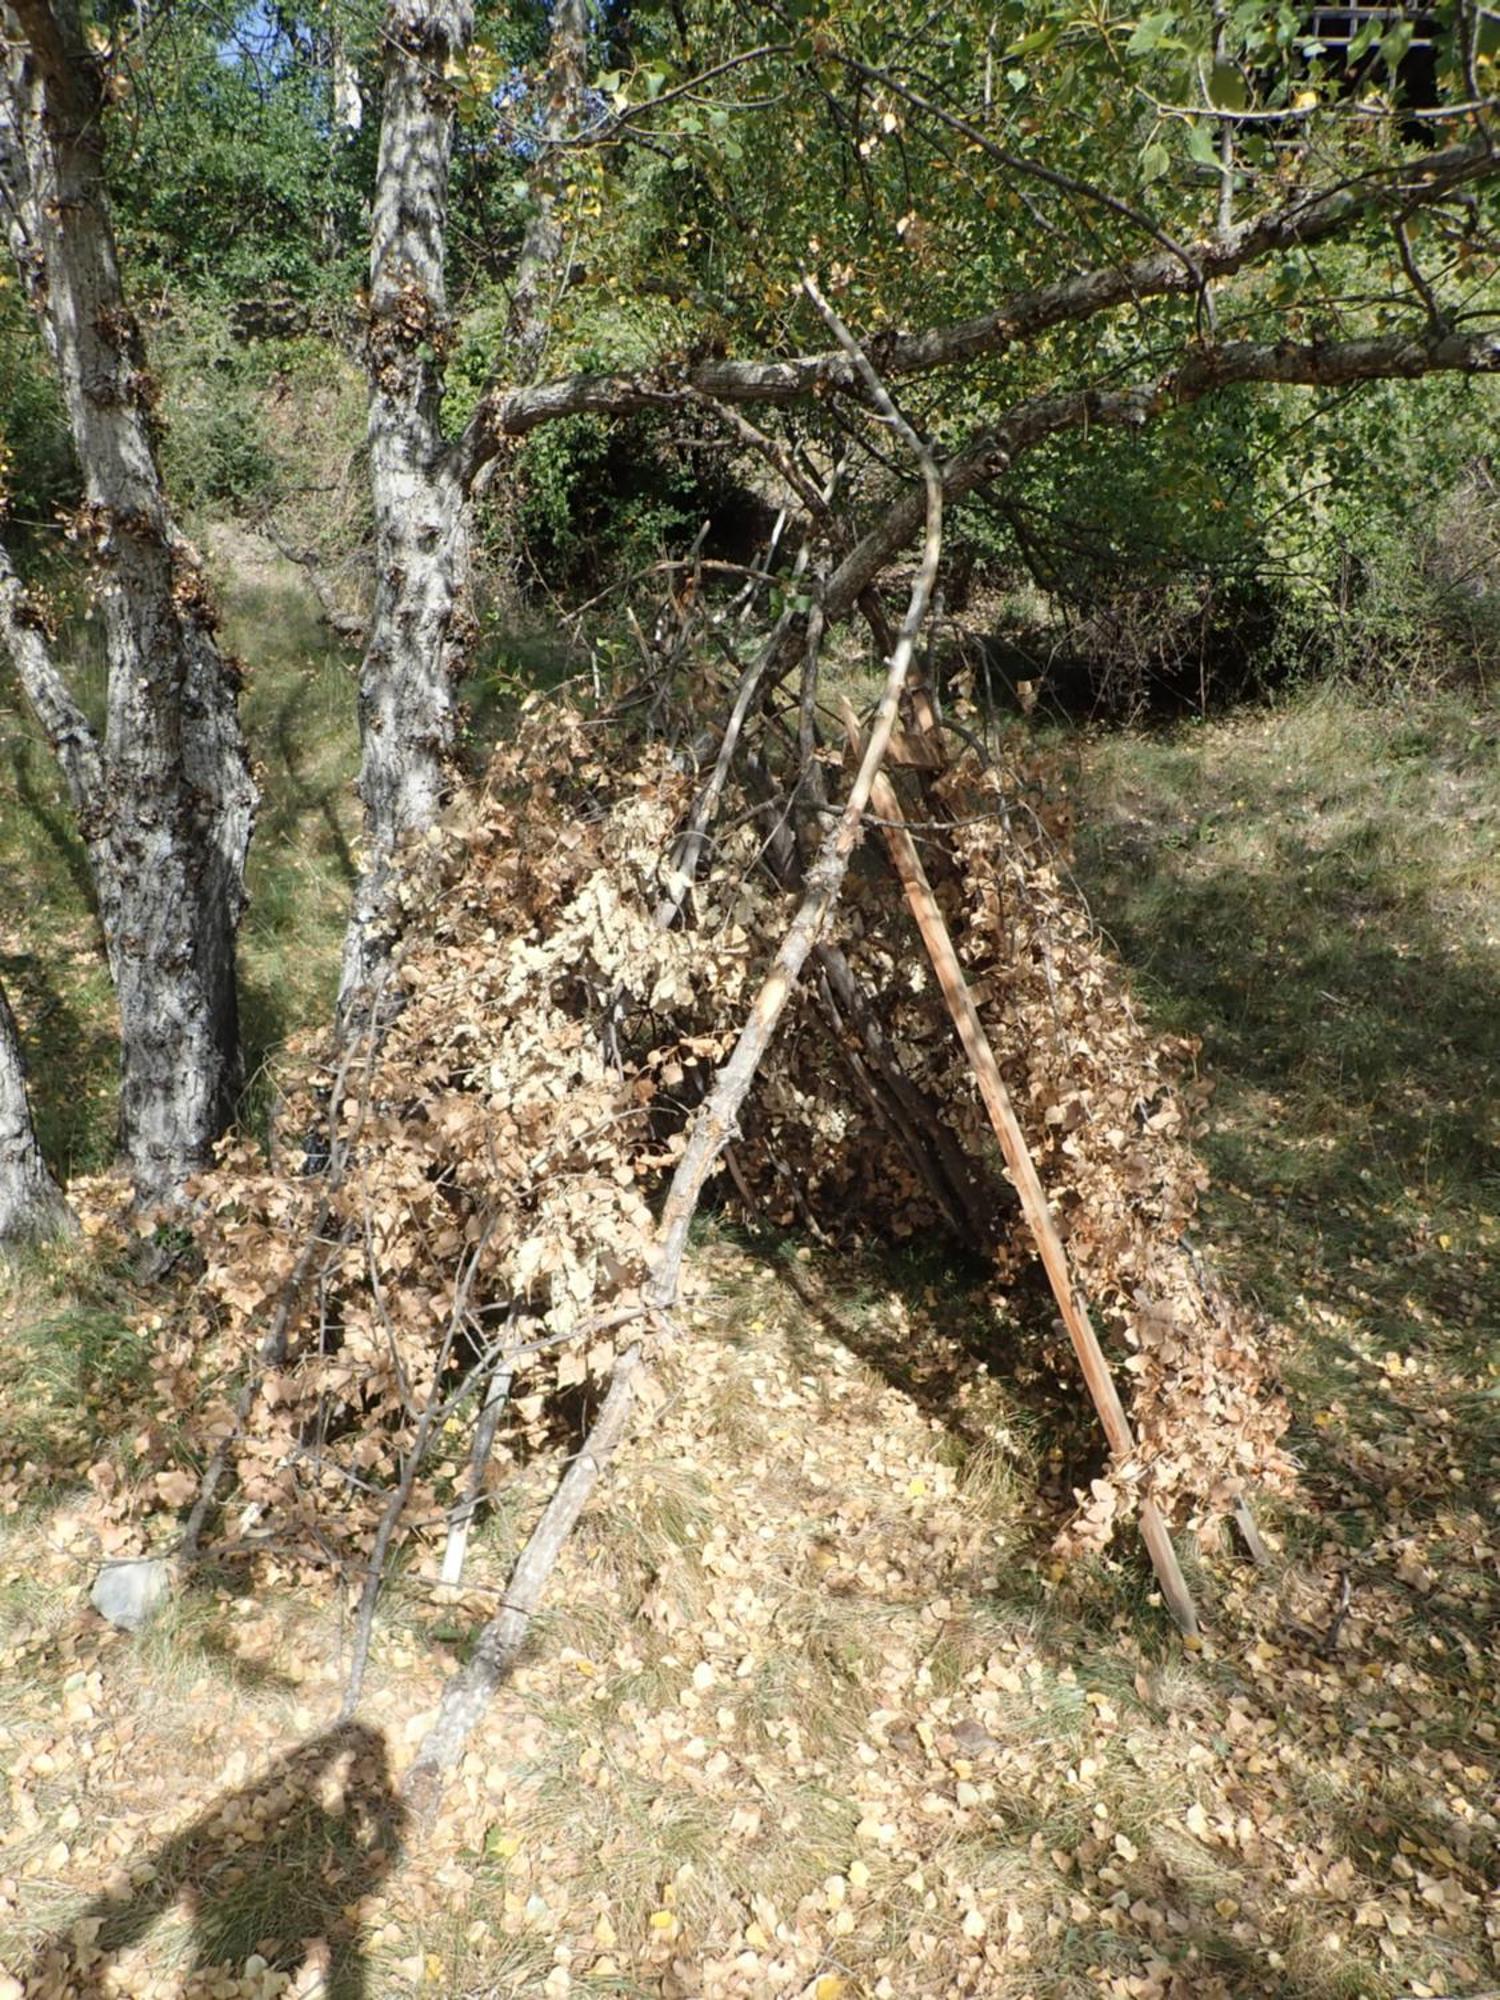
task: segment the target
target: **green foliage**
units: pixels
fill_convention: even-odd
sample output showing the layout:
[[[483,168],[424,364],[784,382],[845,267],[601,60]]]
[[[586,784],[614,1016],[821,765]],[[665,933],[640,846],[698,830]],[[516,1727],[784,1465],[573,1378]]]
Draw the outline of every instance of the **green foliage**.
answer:
[[[1296,9],[1103,6],[1081,16],[1051,0],[965,0],[918,25],[886,0],[778,0],[752,23],[721,0],[615,10],[592,23],[586,122],[625,118],[632,140],[540,156],[534,136],[547,108],[547,9],[484,5],[457,88],[448,286],[457,317],[444,421],[452,434],[505,354],[515,256],[543,181],[553,193],[569,266],[552,302],[544,369],[648,367],[699,352],[768,353],[826,345],[828,332],[799,288],[807,266],[863,338],[975,314],[1060,274],[1199,239],[1296,191],[1397,160],[1414,135],[1391,110],[1411,24],[1372,22],[1345,63],[1312,45]],[[1398,518],[1427,507],[1460,476],[1454,448],[1470,434],[1457,401],[1405,387],[1312,405],[1299,393],[1236,391],[1134,436],[1079,434],[1028,460],[997,489],[998,510],[949,523],[953,555],[1039,582],[1071,628],[1104,613],[1103,642],[1165,659],[1189,624],[1245,659],[1283,626],[1282,653],[1306,657],[1347,613],[1346,577],[1391,576],[1390,613],[1412,598],[1374,543],[1399,551]],[[129,48],[130,110],[113,124],[116,196],[132,270],[200,303],[231,331],[188,371],[203,384],[175,414],[170,468],[194,503],[243,507],[265,492],[268,462],[254,422],[255,372],[231,351],[248,334],[342,312],[361,280],[379,108],[381,53],[375,0],[273,14],[218,0]],[[1308,258],[1291,251],[1204,297],[1165,298],[1027,343],[982,366],[902,389],[908,412],[945,448],[1009,406],[1081,382],[1147,380],[1192,343],[1382,331],[1426,315],[1384,223]],[[720,502],[702,481],[706,460],[639,418],[613,426],[576,418],[525,443],[507,485],[503,549],[553,585],[639,563],[695,530]],[[1461,228],[1453,216],[1414,220],[1410,250],[1441,294],[1476,314],[1490,295],[1482,195]],[[1437,88],[1462,95],[1451,5],[1438,6]],[[333,83],[338,64],[357,84],[365,116],[357,135],[338,124]],[[836,424],[817,408],[794,419],[815,458],[838,450]],[[1222,111],[1272,109],[1289,121],[1236,126],[1226,178]],[[1208,577],[1226,614],[1199,616]],[[1492,81],[1494,51],[1479,48],[1479,80]]]
[[[660,553],[666,543],[690,529],[703,503],[685,466],[673,464],[659,447],[652,424],[641,419],[622,425],[580,416],[549,427],[528,442],[516,469],[521,531],[527,556],[537,574],[555,580],[571,575],[598,578],[617,565],[633,566]]]
[[[1126,713],[1160,704],[1200,706],[1294,674],[1387,683],[1484,680],[1494,674],[1500,637],[1500,536],[1483,442],[1494,431],[1498,398],[1491,384],[1436,378],[1325,396],[1265,388],[1239,389],[1162,421],[1142,435],[1067,436],[1027,459],[1003,489],[966,510],[953,534],[953,549],[991,576],[1024,575],[1044,593],[1046,623],[1018,636],[1057,699]]]
[[[0,493],[6,514],[24,528],[50,527],[56,512],[77,497],[77,476],[62,402],[32,318],[12,282],[0,285]]]
[[[264,434],[266,385],[279,354],[277,347],[236,341],[221,312],[208,305],[184,303],[157,328],[152,348],[173,390],[167,401],[161,452],[164,472],[176,503],[189,511],[213,507],[241,511],[269,491],[276,476],[276,464]]]
[[[1444,685],[1491,692],[1500,681],[1500,518],[1487,466],[1482,461],[1419,515],[1400,520],[1387,511],[1374,516],[1344,542],[1334,583],[1316,600],[1296,603],[1284,620],[1279,642],[1284,658],[1306,678],[1331,674],[1364,687],[1407,690]]]
[[[257,326],[351,296],[364,267],[362,198],[373,169],[375,121],[367,117],[356,136],[334,117],[332,49],[335,25],[360,48],[358,10],[321,11],[306,18],[219,2],[210,7],[164,14],[145,46],[131,50],[129,116],[112,124],[112,205],[136,289],[155,283],[242,309]]]
[[[1493,432],[1500,399],[1493,384],[1435,380],[1413,385],[1382,384],[1324,412],[1296,466],[1285,459],[1275,468],[1289,495],[1268,542],[1285,575],[1280,648],[1283,664],[1312,676],[1328,672],[1368,685],[1489,684],[1500,664],[1500,526],[1486,444]]]
[[[1297,187],[1391,163],[1414,135],[1390,109],[1405,27],[1370,29],[1356,104],[1294,10],[1231,6],[1220,26],[1201,8],[1072,13],[1043,0],[961,5],[919,26],[878,0],[776,5],[756,25],[768,52],[705,87],[679,87],[747,43],[743,20],[713,0],[635,12],[599,58],[598,103],[626,116],[649,144],[581,149],[564,160],[559,213],[570,243],[571,280],[557,300],[546,367],[636,367],[706,351],[751,354],[826,346],[829,334],[799,289],[805,265],[876,352],[882,331],[962,318],[1066,272],[1209,236],[1221,223],[1285,201]],[[1024,460],[984,504],[949,520],[950,561],[1037,581],[1076,642],[1144,674],[1188,675],[1197,694],[1227,665],[1235,683],[1342,644],[1351,572],[1427,629],[1428,613],[1375,543],[1400,551],[1400,522],[1426,516],[1455,485],[1481,423],[1466,391],[1404,384],[1349,396],[1247,389],[1217,396],[1135,434],[1081,431]],[[1089,381],[1148,381],[1197,341],[1310,339],[1411,325],[1424,315],[1385,223],[1308,258],[1292,251],[1203,298],[1166,298],[1017,347],[991,363],[901,389],[907,412],[946,448],[1026,398]],[[633,426],[612,434],[580,424],[527,444],[517,463],[524,539],[536,568],[552,576],[689,531],[708,509],[649,464]],[[1480,313],[1492,287],[1482,247],[1483,194],[1463,230],[1439,216],[1412,223],[1412,253],[1440,291]],[[493,294],[469,318],[461,398],[502,352],[503,312]],[[1217,110],[1295,111],[1293,123],[1237,127],[1226,183]],[[816,459],[838,450],[837,427],[815,408],[792,421]],[[1457,92],[1451,10],[1439,9],[1438,89]],[[476,90],[466,114],[477,129],[487,104]]]

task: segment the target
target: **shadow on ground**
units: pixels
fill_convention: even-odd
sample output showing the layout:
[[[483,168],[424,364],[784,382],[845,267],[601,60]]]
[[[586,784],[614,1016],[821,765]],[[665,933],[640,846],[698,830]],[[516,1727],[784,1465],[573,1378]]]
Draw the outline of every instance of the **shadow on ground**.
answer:
[[[35,1951],[22,1987],[35,2000],[91,2000],[122,1990],[120,1960],[175,1908],[185,1908],[191,1928],[189,1964],[195,1972],[226,1965],[237,1973],[252,1956],[291,1976],[316,1968],[327,2000],[362,2000],[370,1988],[358,1904],[378,1888],[396,1862],[403,1814],[392,1785],[383,1736],[353,1723],[315,1737],[276,1762],[258,1782],[220,1796],[203,1814],[156,1852],[135,1857],[130,1870],[141,1885],[119,1897],[103,1894]]]

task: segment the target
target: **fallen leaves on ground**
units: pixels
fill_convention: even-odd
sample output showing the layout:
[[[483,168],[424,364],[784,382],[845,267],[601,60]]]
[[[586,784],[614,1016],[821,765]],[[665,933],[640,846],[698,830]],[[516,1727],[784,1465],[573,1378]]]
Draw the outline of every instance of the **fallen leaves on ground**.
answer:
[[[177,1606],[164,1627],[133,1643],[106,1631],[82,1605],[97,1499],[85,1491],[43,1508],[24,1466],[0,1467],[3,1705],[0,1738],[12,1806],[0,1843],[0,1963],[31,1992],[63,1995],[121,1906],[143,1912],[100,1992],[273,2000],[366,1958],[372,1993],[738,1996],[1317,1995],[1450,1993],[1495,1982],[1500,1918],[1494,1891],[1496,1737],[1485,1629],[1496,1553],[1475,1507],[1453,1497],[1442,1566],[1422,1593],[1402,1534],[1364,1551],[1335,1640],[1324,1649],[1346,1559],[1295,1516],[1269,1579],[1222,1559],[1210,1572],[1211,1637],[1185,1655],[1129,1563],[1056,1564],[1018,1409],[1004,1388],[977,1377],[966,1418],[1009,1444],[978,1453],[922,1407],[920,1375],[957,1367],[959,1300],[895,1287],[882,1266],[829,1256],[787,1268],[722,1240],[698,1257],[684,1341],[654,1382],[653,1413],[563,1561],[552,1611],[457,1772],[439,1822],[395,1862],[393,1793],[466,1631],[488,1610],[522,1519],[480,1535],[460,1599],[408,1574],[389,1599],[363,1719],[390,1768],[365,1796],[326,1746],[343,1668],[338,1623],[302,1599],[237,1596],[231,1580]],[[897,1335],[915,1377],[899,1388],[855,1344],[883,1356]],[[244,1889],[291,1870],[275,1922]],[[235,1951],[192,1970],[224,1938]]]

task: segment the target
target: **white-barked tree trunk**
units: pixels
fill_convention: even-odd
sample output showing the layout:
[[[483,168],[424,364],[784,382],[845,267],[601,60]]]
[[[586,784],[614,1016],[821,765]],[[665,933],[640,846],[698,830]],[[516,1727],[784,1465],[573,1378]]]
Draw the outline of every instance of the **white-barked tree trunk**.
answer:
[[[43,1158],[32,1123],[19,1030],[4,990],[0,987],[0,1251],[25,1242],[41,1240],[59,1234],[71,1225],[71,1216],[62,1195]]]
[[[377,596],[360,684],[361,764],[358,785],[364,811],[362,867],[345,946],[338,1006],[343,1025],[360,1019],[389,954],[395,924],[394,869],[402,842],[434,825],[451,787],[457,728],[456,686],[474,627],[468,609],[469,553],[467,498],[456,456],[441,433],[444,358],[451,341],[445,278],[447,212],[455,88],[450,71],[467,49],[474,23],[468,0],[396,0],[386,19],[384,98],[372,226],[367,353],[371,490],[376,532]]]
[[[156,458],[153,380],[121,284],[103,176],[104,79],[74,0],[15,0],[4,15],[6,42],[0,88],[0,181],[11,248],[57,368],[86,496],[73,528],[89,559],[107,641],[108,693],[102,741],[76,704],[6,562],[4,635],[12,664],[62,764],[88,853],[103,936],[119,1005],[121,1040],[120,1152],[144,1199],[171,1199],[229,1121],[241,1077],[235,950],[256,796],[238,715],[238,672],[217,645],[211,597],[197,557],[171,517]]]

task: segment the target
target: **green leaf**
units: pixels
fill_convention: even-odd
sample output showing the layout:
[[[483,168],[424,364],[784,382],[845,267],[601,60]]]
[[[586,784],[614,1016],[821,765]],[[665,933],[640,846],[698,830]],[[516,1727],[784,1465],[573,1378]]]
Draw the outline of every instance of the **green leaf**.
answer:
[[[1007,59],[1011,60],[1049,48],[1057,39],[1058,30],[1050,25],[1023,36],[1007,50]]]
[[[1415,22],[1409,18],[1397,23],[1382,39],[1379,46],[1381,59],[1392,76],[1411,45],[1415,32]]]
[[[1217,135],[1212,125],[1203,121],[1195,121],[1189,129],[1188,148],[1189,157],[1200,165],[1215,166],[1220,164],[1217,152]]]
[[[1144,17],[1137,26],[1127,45],[1127,54],[1142,55],[1154,52],[1168,40],[1177,18],[1173,12],[1159,12]]]
[[[1158,180],[1167,173],[1170,163],[1170,155],[1166,145],[1159,140],[1153,140],[1145,149],[1141,158],[1142,178],[1148,183]]]
[[[1238,67],[1230,62],[1220,62],[1215,64],[1209,80],[1208,91],[1209,101],[1217,108],[1236,111],[1244,110],[1247,106],[1248,96],[1244,79]]]

